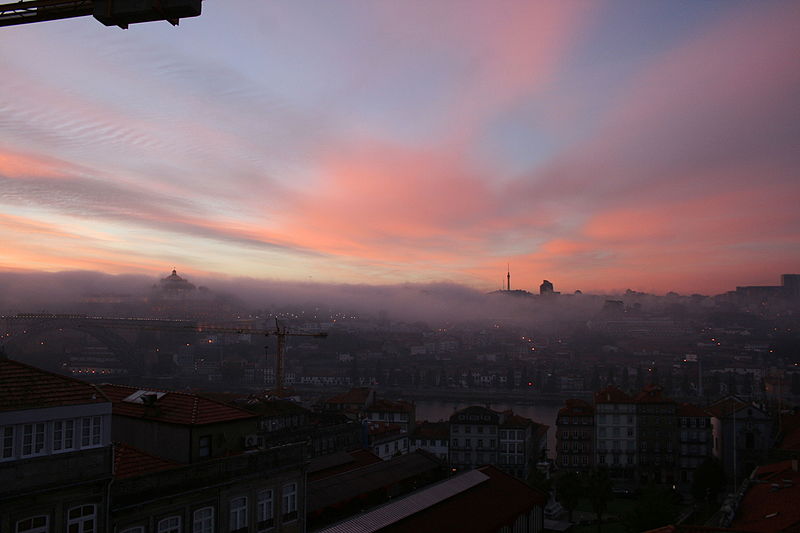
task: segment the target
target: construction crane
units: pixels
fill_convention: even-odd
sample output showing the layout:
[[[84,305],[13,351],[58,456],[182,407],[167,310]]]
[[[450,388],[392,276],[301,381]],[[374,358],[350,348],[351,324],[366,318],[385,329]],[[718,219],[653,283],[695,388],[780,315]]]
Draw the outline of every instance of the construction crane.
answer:
[[[0,3],[0,26],[8,26],[93,15],[95,19],[107,26],[117,26],[127,30],[128,24],[163,20],[177,26],[181,18],[193,17],[201,15],[201,0],[31,0],[18,0],[17,2]]]
[[[310,337],[325,338],[329,336],[327,332],[312,333],[298,332],[290,332],[287,327],[281,327],[276,317],[274,330],[197,325],[182,325],[178,323],[174,325],[156,325],[148,324],[146,319],[116,318],[95,318],[95,327],[100,325],[117,328],[130,329],[202,333],[206,332],[213,333],[248,335],[262,335],[266,337],[275,336],[277,340],[275,371],[275,396],[285,396],[285,351],[286,337]],[[268,349],[265,345],[265,364],[269,356]],[[136,320],[143,320],[142,325],[130,323]]]

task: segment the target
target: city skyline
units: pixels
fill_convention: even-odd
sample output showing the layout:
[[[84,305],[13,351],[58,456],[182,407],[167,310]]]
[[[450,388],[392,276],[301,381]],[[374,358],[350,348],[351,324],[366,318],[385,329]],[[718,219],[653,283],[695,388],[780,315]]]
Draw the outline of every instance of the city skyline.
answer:
[[[800,71],[796,68],[800,6],[791,2],[563,3],[389,3],[241,3],[205,3],[203,16],[182,21],[180,28],[154,23],[117,31],[87,19],[4,28],[0,34],[0,239],[5,244],[0,270],[82,271],[159,276],[175,267],[195,278],[226,276],[315,283],[384,285],[449,281],[481,290],[501,289],[510,262],[511,287],[532,290],[548,278],[558,290],[596,292],[619,290],[719,294],[741,285],[771,285],[800,266],[800,187],[797,183]]]

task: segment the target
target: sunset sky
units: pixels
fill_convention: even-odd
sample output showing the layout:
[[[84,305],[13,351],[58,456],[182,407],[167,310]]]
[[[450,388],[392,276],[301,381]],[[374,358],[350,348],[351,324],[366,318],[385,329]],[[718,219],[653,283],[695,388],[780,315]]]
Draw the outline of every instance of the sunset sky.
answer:
[[[800,272],[800,1],[633,1],[375,0],[349,1],[205,0],[201,17],[183,20],[177,29],[164,22],[109,29],[90,17],[0,29],[0,270],[79,271],[165,275],[174,267],[191,276],[238,276],[299,281],[381,284],[449,281],[484,290],[499,289],[509,263],[513,288],[534,289],[546,277],[560,290],[607,291],[617,289],[717,293],[742,285],[777,284],[781,273]]]

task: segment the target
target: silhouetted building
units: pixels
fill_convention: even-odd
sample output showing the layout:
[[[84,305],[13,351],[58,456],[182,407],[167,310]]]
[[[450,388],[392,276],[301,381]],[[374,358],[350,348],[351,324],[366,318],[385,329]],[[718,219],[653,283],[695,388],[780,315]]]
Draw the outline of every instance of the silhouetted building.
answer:
[[[553,284],[547,280],[543,280],[539,287],[539,292],[541,296],[551,295],[555,294]]]
[[[0,531],[20,532],[49,531],[57,533],[97,531],[107,522],[108,486],[112,473],[111,426],[111,402],[94,386],[76,379],[55,374],[2,357],[0,361],[0,485]]]
[[[256,434],[258,430],[258,416],[249,411],[194,394],[146,389],[120,385],[104,384],[100,387],[113,403],[113,440],[127,443],[146,452],[181,463],[189,463],[240,452],[257,445],[257,441],[248,442],[248,437]]]
[[[647,385],[634,399],[636,406],[638,453],[638,463],[639,481],[645,485],[650,482],[674,484],[675,480],[676,460],[678,449],[678,426],[676,416],[677,406],[675,402],[663,396],[661,387],[653,385]]]
[[[595,394],[596,436],[597,465],[607,467],[612,478],[627,480],[635,480],[634,474],[637,463],[637,443],[636,404],[634,399],[616,387],[610,386]]]
[[[765,460],[773,442],[772,419],[765,411],[753,404],[745,402],[734,396],[729,396],[716,402],[706,409],[712,416],[714,444],[713,453],[721,462],[726,475],[737,481],[750,475],[754,468]]]
[[[487,464],[492,464],[517,477],[526,478],[539,459],[546,445],[547,427],[515,414],[511,411],[497,412],[485,407],[473,406],[455,412],[450,418],[450,465],[458,469],[468,469]]]
[[[574,399],[568,399],[565,406],[559,410],[557,418],[556,447],[556,464],[561,468],[576,471],[587,471],[594,467],[595,463],[594,451],[595,435],[595,417],[594,408],[588,403],[582,400]]]

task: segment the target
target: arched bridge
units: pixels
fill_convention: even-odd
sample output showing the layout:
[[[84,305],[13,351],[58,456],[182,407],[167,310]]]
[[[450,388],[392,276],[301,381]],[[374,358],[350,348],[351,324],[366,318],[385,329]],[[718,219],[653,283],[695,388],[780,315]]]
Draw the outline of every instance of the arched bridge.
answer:
[[[192,321],[139,318],[113,318],[66,314],[32,313],[24,313],[10,316],[0,316],[0,324],[4,325],[0,333],[0,344],[8,355],[12,356],[30,343],[34,342],[46,333],[67,330],[82,332],[94,338],[110,350],[122,364],[132,370],[139,369],[142,364],[139,352],[141,332],[148,331],[193,334],[197,329],[197,323]]]

